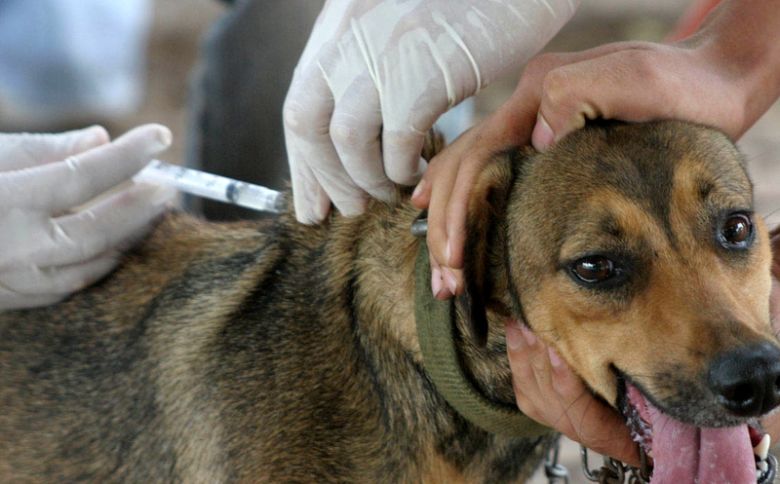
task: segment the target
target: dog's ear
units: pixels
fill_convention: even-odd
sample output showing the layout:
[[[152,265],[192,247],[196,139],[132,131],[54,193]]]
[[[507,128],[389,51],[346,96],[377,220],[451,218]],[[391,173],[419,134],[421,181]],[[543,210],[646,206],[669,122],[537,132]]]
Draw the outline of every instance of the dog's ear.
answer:
[[[467,222],[467,236],[464,251],[464,293],[458,297],[457,302],[461,310],[471,323],[470,328],[471,335],[479,346],[484,346],[487,340],[488,326],[486,310],[491,301],[489,299],[493,289],[493,278],[491,272],[496,263],[503,263],[504,258],[500,256],[505,246],[503,239],[506,220],[506,212],[509,193],[514,182],[511,155],[503,154],[497,156],[483,171],[473,189],[469,203]]]

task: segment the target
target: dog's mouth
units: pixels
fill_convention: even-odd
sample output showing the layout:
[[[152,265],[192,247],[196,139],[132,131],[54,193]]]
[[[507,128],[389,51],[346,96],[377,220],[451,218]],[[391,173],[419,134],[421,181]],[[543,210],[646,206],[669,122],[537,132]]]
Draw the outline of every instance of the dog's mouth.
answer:
[[[752,424],[746,423],[738,426],[717,428],[700,427],[677,420],[666,414],[650,401],[642,391],[623,377],[618,377],[619,393],[618,406],[625,417],[633,438],[654,462],[650,484],[727,482],[732,483],[757,483],[762,484],[772,482],[776,474],[777,462],[769,453],[770,436]]]

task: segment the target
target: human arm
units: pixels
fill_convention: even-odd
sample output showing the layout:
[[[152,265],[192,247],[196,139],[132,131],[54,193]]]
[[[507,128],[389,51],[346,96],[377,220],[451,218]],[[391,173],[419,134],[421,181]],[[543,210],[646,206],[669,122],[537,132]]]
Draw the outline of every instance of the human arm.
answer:
[[[131,184],[95,200],[101,194],[132,177],[157,153],[169,146],[171,135],[167,128],[157,125],[147,125],[134,129],[111,143],[104,128],[95,127],[59,134],[0,134],[0,279],[0,311],[52,304],[99,279],[115,266],[120,252],[144,233],[153,219],[162,212],[176,195],[171,190],[145,185]]]

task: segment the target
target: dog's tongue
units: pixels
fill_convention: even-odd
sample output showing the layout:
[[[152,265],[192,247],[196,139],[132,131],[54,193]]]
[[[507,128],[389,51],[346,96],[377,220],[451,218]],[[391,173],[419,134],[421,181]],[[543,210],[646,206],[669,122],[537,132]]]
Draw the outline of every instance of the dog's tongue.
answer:
[[[664,414],[655,407],[633,386],[628,385],[629,399],[652,428],[652,455],[654,466],[651,484],[717,483],[744,484],[756,482],[756,468],[752,446],[747,425],[724,428],[702,428],[683,423]]]

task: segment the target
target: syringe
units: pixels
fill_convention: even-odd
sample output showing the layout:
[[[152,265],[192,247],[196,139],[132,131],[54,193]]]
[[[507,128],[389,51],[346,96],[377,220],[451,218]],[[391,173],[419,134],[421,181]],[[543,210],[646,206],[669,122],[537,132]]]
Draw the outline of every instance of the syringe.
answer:
[[[160,184],[173,187],[185,193],[237,205],[255,210],[276,213],[284,211],[284,197],[282,193],[261,186],[243,182],[225,177],[166,163],[159,160],[153,160],[133,178],[137,181]]]

